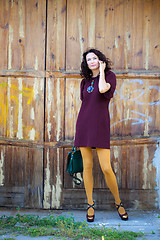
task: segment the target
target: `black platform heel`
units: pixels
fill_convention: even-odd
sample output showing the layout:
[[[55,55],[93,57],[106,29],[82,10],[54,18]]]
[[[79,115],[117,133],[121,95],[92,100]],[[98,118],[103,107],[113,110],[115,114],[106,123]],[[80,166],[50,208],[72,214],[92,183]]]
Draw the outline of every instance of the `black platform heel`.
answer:
[[[115,203],[115,205],[117,209],[119,215],[122,220],[128,220],[128,215],[126,211],[124,214],[120,214],[118,210],[119,210],[120,207],[123,207],[124,209],[123,203],[122,205],[122,201],[119,205]]]
[[[95,215],[88,215],[88,212],[86,216],[87,218],[87,222],[93,222],[95,217]],[[88,209],[93,208],[95,210],[94,206],[94,202],[93,205],[88,204],[87,212],[88,210]]]

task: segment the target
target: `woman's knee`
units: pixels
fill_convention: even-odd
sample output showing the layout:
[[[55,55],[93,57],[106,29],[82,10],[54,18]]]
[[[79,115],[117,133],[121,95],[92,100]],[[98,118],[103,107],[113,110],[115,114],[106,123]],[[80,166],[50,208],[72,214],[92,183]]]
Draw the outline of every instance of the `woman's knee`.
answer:
[[[113,171],[111,166],[104,166],[102,169],[102,170],[105,176],[107,174],[108,175],[113,173]]]
[[[83,162],[83,167],[85,170],[89,170],[91,169],[92,171],[93,165],[93,159],[92,152],[91,148],[83,147],[85,148],[80,148],[82,154]]]
[[[93,167],[93,162],[89,161],[88,161],[85,159],[83,159],[83,170],[86,171],[92,171]]]

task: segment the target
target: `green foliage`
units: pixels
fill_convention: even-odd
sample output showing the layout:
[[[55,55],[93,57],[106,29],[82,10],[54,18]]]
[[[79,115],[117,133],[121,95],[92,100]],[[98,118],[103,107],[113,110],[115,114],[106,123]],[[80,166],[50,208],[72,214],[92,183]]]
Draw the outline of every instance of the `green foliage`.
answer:
[[[15,238],[5,238],[2,240],[15,240]]]
[[[111,228],[101,227],[89,227],[87,223],[83,222],[75,221],[73,217],[67,216],[60,216],[56,217],[53,215],[48,216],[50,217],[46,217],[40,218],[39,216],[29,215],[22,215],[18,214],[14,217],[1,216],[0,221],[0,228],[1,230],[0,234],[16,232],[14,233],[18,234],[29,235],[33,237],[44,236],[52,236],[51,240],[54,239],[53,236],[61,237],[62,240],[68,238],[77,240],[80,239],[102,239],[102,235],[105,240],[109,240],[113,239],[118,240],[124,239],[122,240],[133,240],[144,234],[140,233],[136,233],[127,231],[119,231],[115,229]]]

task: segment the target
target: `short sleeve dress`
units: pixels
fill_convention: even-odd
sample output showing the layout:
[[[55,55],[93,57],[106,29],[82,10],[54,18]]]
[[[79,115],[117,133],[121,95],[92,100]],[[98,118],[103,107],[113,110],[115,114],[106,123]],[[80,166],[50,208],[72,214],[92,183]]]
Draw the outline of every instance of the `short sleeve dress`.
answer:
[[[74,145],[77,147],[82,147],[101,148],[110,149],[110,125],[109,104],[110,100],[113,96],[116,86],[116,76],[112,71],[108,71],[105,76],[106,82],[110,83],[111,87],[108,91],[104,93],[100,93],[98,87],[99,79],[99,75],[91,80],[83,79],[81,82],[80,91],[80,97],[82,101],[81,107],[79,112],[76,124],[76,131]],[[94,79],[94,90],[90,93],[87,92],[87,88],[90,86],[93,79]]]

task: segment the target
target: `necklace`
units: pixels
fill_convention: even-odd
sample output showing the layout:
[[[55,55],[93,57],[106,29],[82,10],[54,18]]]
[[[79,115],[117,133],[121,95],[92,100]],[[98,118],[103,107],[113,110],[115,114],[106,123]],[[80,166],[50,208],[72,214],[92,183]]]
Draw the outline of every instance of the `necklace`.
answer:
[[[94,88],[93,86],[94,82],[94,79],[93,79],[90,86],[87,88],[87,92],[89,93],[93,92]]]

